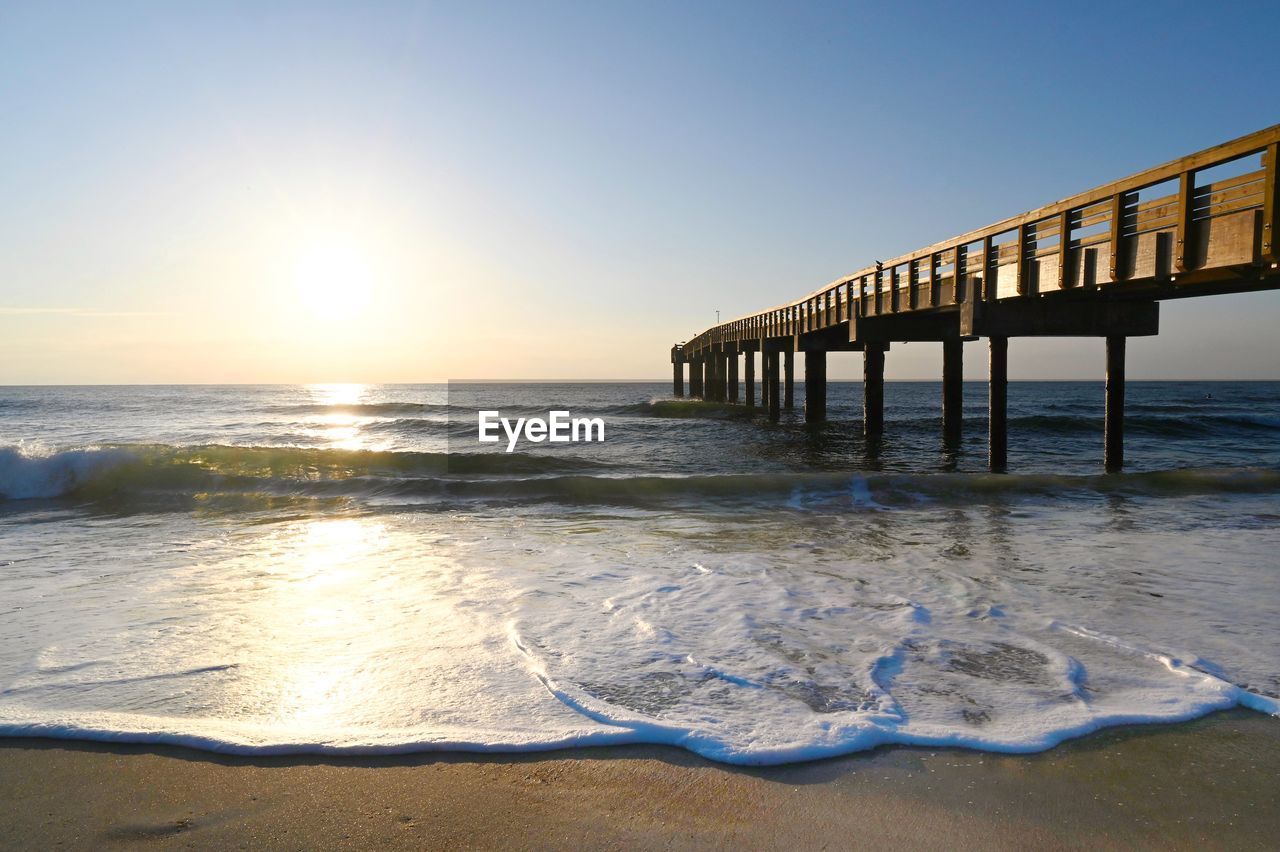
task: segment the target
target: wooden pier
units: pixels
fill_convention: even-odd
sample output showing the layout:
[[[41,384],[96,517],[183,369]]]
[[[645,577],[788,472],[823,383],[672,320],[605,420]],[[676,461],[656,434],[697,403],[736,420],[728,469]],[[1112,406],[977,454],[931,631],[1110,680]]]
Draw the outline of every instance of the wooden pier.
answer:
[[[1005,468],[1007,451],[1007,366],[1009,337],[1076,336],[1105,338],[1106,392],[1104,459],[1108,471],[1123,467],[1125,341],[1130,337],[1157,334],[1160,300],[1280,288],[1280,242],[1277,203],[1280,124],[1046,206],[847,275],[799,299],[714,326],[671,350],[675,395],[684,395],[684,365],[688,363],[690,394],[712,402],[739,401],[738,358],[745,358],[745,405],[755,406],[755,353],[761,361],[761,405],[773,420],[794,402],[794,352],[804,352],[806,420],[823,420],[827,414],[826,363],[830,351],[864,352],[863,429],[872,438],[884,431],[883,370],[891,342],[935,341],[943,343],[943,427],[945,441],[958,441],[961,433],[963,343],[986,337],[990,348],[989,464],[994,471]]]

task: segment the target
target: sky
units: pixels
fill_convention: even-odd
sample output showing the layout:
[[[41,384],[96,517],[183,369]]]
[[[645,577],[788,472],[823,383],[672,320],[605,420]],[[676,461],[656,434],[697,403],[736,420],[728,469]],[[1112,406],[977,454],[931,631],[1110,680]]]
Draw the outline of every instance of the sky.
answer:
[[[551,3],[0,3],[0,383],[416,382],[455,379],[666,379],[670,347],[716,322],[798,297],[841,275],[1280,121],[1273,92],[1280,75],[1280,3],[1255,3]],[[1280,292],[1165,302],[1161,336],[1130,341],[1130,378],[1280,378]],[[1011,379],[1091,379],[1103,375],[1102,341],[1016,339],[1009,350]],[[938,379],[939,345],[894,346],[885,363],[888,379]],[[832,356],[833,378],[859,375],[858,355]],[[983,378],[984,348],[966,347],[966,377]]]

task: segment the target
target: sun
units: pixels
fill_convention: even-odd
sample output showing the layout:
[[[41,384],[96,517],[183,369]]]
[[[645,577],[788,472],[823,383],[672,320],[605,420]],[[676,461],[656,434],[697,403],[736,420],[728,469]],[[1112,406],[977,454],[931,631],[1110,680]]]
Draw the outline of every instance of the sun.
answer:
[[[314,243],[299,254],[294,269],[294,283],[298,299],[314,316],[327,319],[350,316],[366,307],[371,297],[374,278],[367,256],[352,244],[336,241]]]

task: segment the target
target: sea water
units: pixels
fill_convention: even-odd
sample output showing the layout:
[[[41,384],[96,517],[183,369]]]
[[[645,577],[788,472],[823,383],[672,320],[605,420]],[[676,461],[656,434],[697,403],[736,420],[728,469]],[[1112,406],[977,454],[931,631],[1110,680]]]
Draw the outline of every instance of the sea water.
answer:
[[[860,385],[832,383],[826,423],[805,425],[799,407],[774,425],[746,408],[672,399],[665,384],[0,388],[0,734],[175,743],[234,753],[396,752],[441,749],[510,751],[624,743],[670,743],[720,761],[761,764],[810,759],[896,742],[1030,752],[1111,724],[1181,720],[1237,704],[1275,715],[1280,698],[1280,383],[1130,383],[1125,474],[1101,474],[1102,387],[1097,383],[1015,383],[1010,390],[1009,475],[985,472],[985,388],[967,384],[964,440],[944,444],[936,383],[889,383],[883,440],[860,436]],[[513,454],[476,441],[478,409],[520,418],[561,410],[605,420],[605,441],[570,445],[522,443]]]

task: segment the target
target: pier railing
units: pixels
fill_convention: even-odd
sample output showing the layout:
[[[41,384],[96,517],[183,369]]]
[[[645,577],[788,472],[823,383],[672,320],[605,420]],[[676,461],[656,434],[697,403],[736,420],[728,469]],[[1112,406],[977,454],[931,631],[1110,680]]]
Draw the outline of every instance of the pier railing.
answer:
[[[1280,125],[1274,126],[847,275],[797,300],[718,324],[682,344],[686,356],[726,342],[806,334],[863,317],[953,308],[967,301],[1018,299],[1076,290],[1105,297],[1160,299],[1275,286],[1274,270],[1280,258],[1276,206]]]

